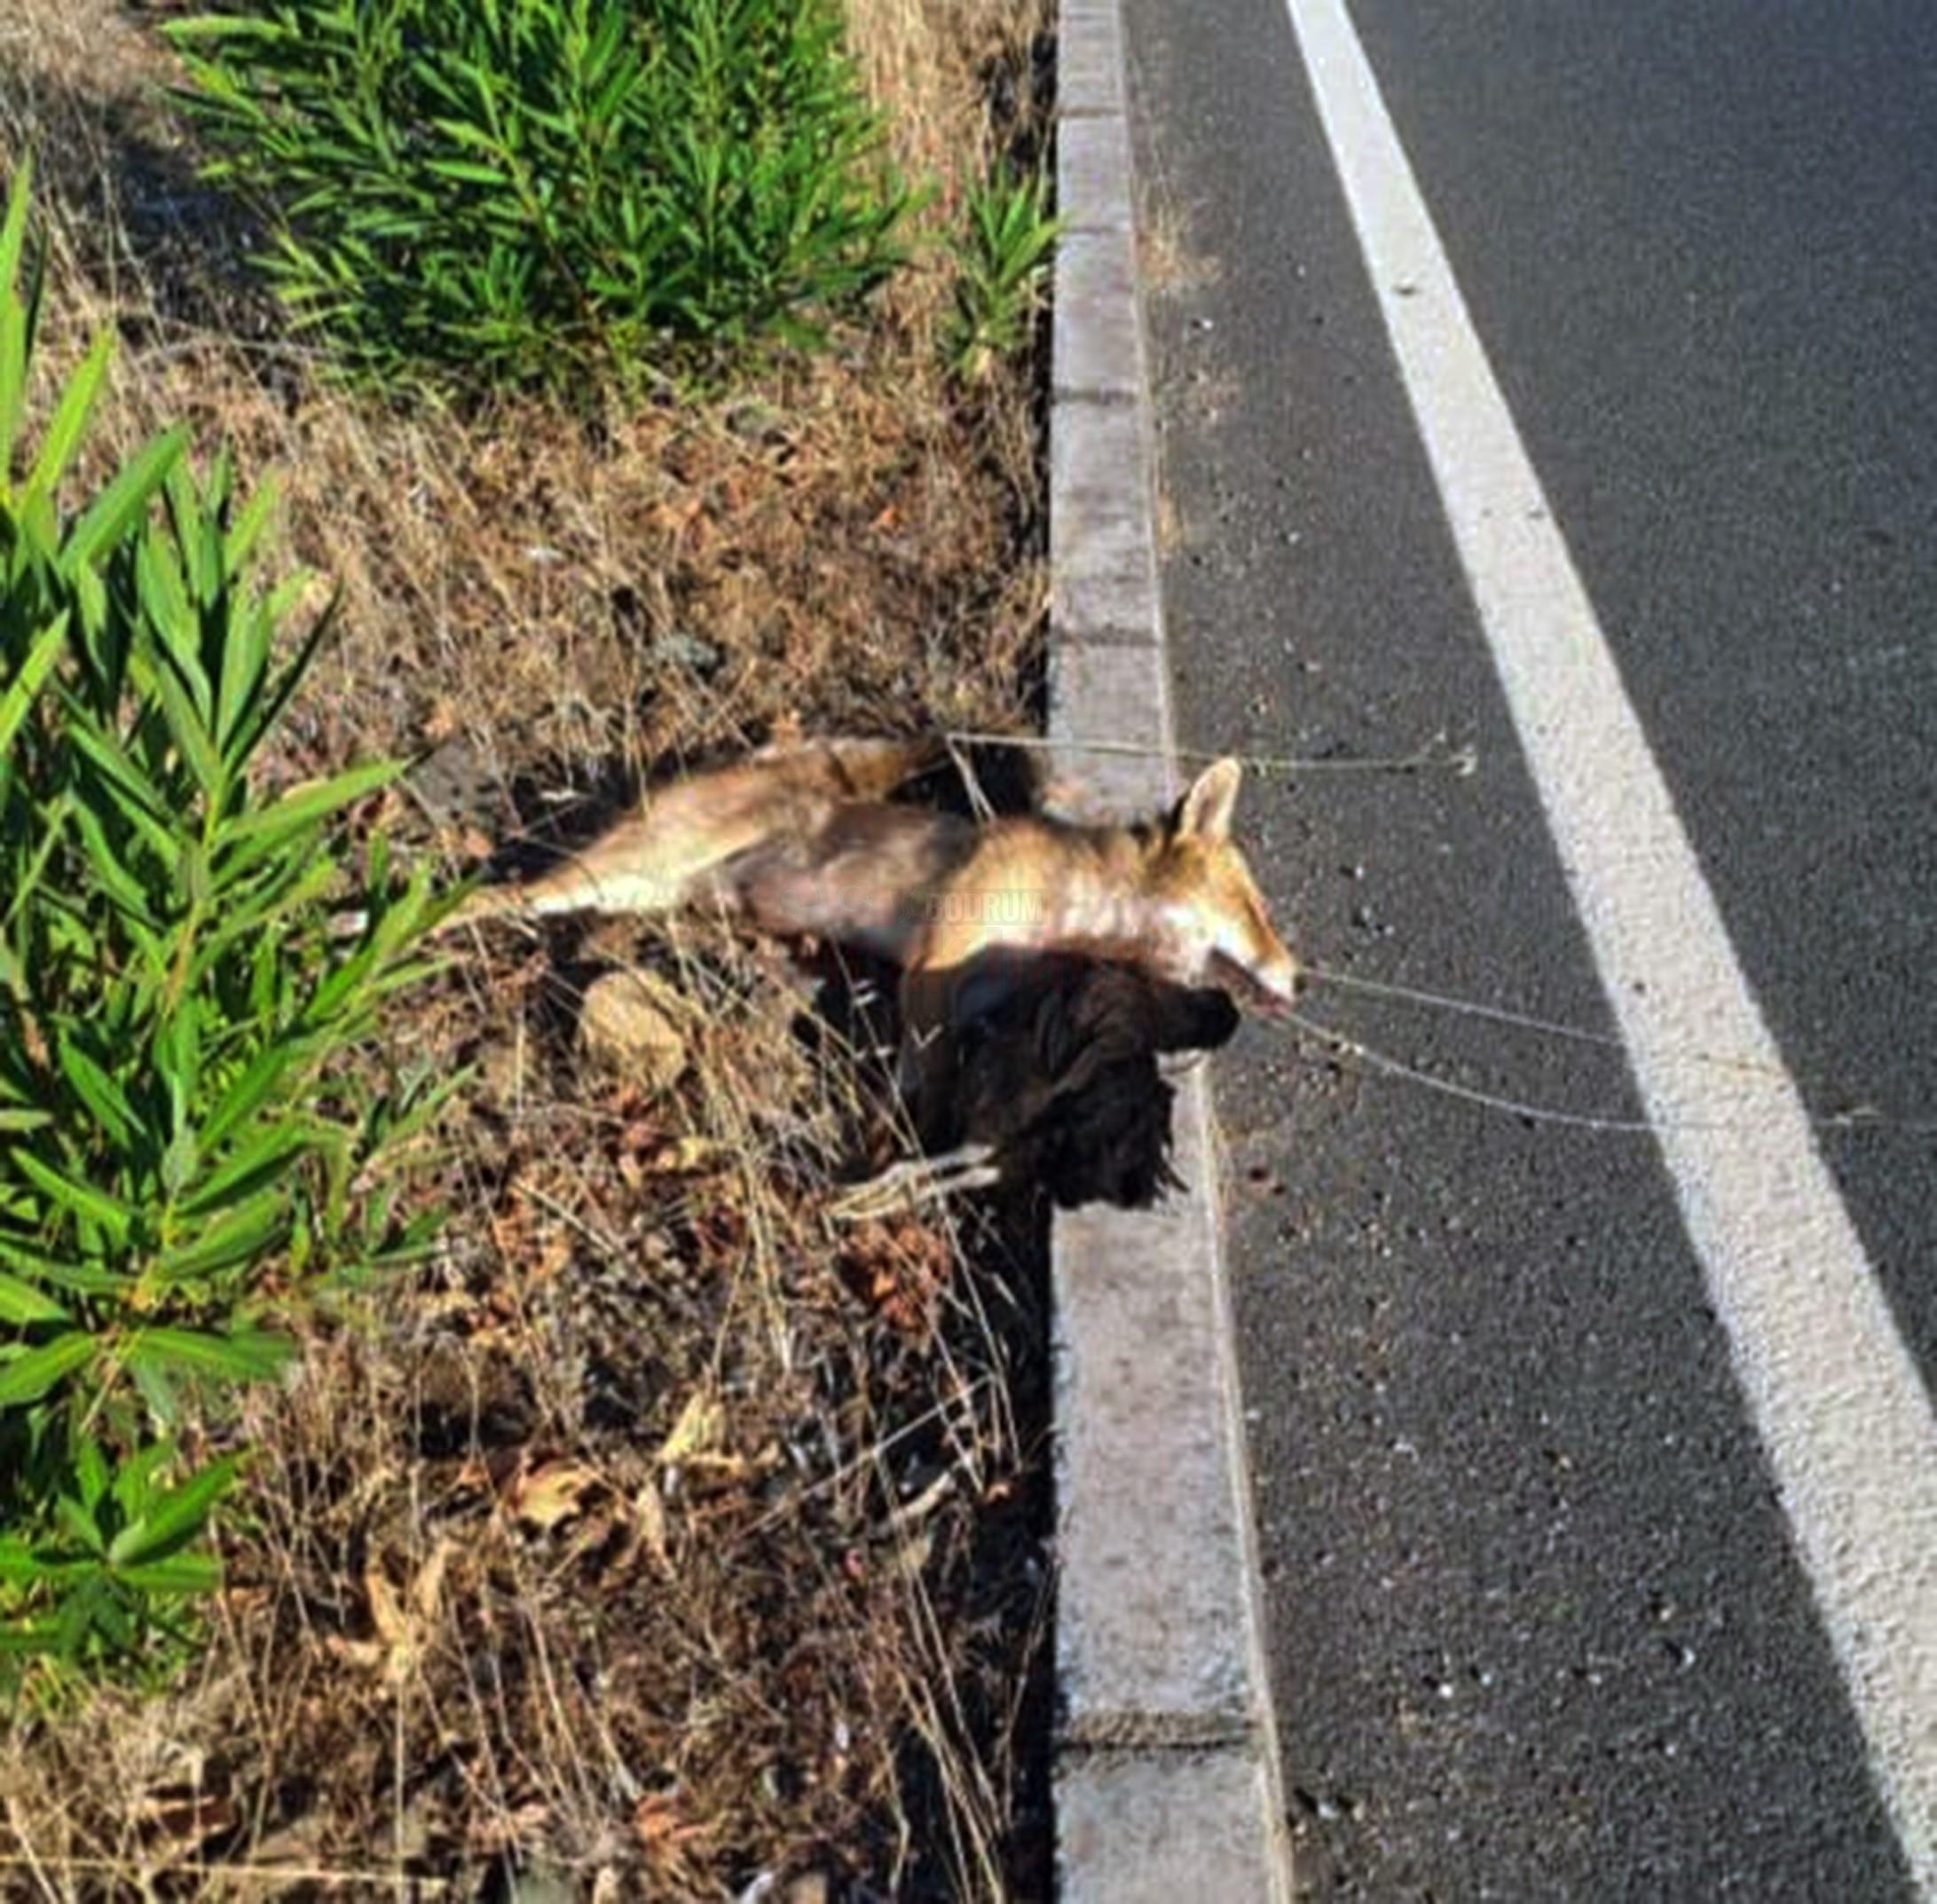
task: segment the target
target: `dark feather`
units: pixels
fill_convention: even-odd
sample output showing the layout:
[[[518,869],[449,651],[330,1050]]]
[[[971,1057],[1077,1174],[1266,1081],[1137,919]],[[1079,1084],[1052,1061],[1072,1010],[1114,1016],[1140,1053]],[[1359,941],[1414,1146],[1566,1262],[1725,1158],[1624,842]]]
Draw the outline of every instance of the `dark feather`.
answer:
[[[987,955],[957,987],[955,1019],[915,1053],[912,1110],[925,1148],[935,1153],[977,1142],[993,1148],[1005,1182],[1038,1184],[1063,1208],[1098,1201],[1143,1208],[1179,1182],[1170,1167],[1174,1093],[1157,1063],[1163,1053],[1220,1047],[1235,1031],[1240,1014],[1224,992],[1176,987],[1130,966],[1072,956],[1006,953]]]

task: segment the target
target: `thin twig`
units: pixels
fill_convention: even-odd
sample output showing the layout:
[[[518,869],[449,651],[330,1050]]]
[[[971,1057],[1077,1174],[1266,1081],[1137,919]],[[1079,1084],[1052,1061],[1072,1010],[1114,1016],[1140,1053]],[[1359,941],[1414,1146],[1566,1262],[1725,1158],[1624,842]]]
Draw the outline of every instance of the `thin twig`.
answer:
[[[903,1160],[859,1184],[828,1205],[828,1215],[834,1222],[854,1223],[882,1217],[903,1208],[913,1210],[922,1202],[990,1186],[1000,1181],[1000,1168],[993,1163],[994,1151],[988,1145],[970,1144],[940,1155]]]
[[[875,1442],[823,1476],[804,1487],[745,1528],[728,1536],[727,1545],[736,1546],[795,1514],[807,1502],[832,1489],[870,1463],[878,1463],[889,1450],[937,1420],[947,1418],[954,1409],[965,1406],[991,1384],[992,1378],[984,1374]]]

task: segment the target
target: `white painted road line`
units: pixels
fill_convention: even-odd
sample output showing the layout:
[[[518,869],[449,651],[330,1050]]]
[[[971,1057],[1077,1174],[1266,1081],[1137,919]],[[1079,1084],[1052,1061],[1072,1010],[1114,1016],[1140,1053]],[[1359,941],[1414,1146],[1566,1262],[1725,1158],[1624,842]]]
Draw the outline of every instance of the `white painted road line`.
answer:
[[[1823,1622],[1847,1682],[1875,1775],[1920,1894],[1937,1899],[1937,1426],[1931,1405],[1748,986],[1564,541],[1490,366],[1343,0],[1286,0],[1377,296],[1509,708],[1718,1312]],[[1724,1050],[1748,1061],[1740,1072],[1687,1066],[1677,1052]]]

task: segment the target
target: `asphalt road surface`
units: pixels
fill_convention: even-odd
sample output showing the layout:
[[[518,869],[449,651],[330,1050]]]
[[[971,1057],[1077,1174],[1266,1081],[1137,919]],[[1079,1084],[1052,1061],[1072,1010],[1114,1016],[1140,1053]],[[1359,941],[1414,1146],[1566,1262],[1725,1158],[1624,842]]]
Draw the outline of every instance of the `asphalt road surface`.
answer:
[[[1274,1673],[1301,1893],[1320,1899],[1886,1900],[1933,1894],[1937,1725],[1932,1674],[1930,1389],[1937,1374],[1937,10],[1858,0],[1830,8],[1748,0],[1350,0],[1350,20],[1464,303],[1389,263],[1376,153],[1349,190],[1331,95],[1351,73],[1312,38],[1334,0],[1125,0],[1168,537],[1165,585],[1184,745],[1302,759],[1405,757],[1441,734],[1476,769],[1288,773],[1248,787],[1242,829],[1291,937],[1323,968],[1539,1018],[1584,1039],[1320,983],[1310,1015],[1460,1089],[1654,1131],[1536,1121],[1440,1094],[1303,1034],[1252,1029],[1217,1073],[1231,1173],[1230,1233]],[[1625,982],[1621,932],[1679,877],[1627,768],[1650,753],[1716,917],[1663,933],[1704,1014]],[[1582,654],[1602,643],[1614,672],[1541,703],[1539,618],[1556,599],[1549,557],[1584,589]],[[1494,397],[1539,481],[1525,538],[1493,536]],[[1812,1146],[1758,1095],[1772,1074],[1818,1124]],[[1440,321],[1469,325],[1498,387],[1475,384]],[[1846,1263],[1757,1294],[1782,1260]],[[1657,1024],[1678,1025],[1680,1072],[1644,1050]],[[1744,1218],[1729,1172],[1774,1188]],[[1765,1024],[1788,1081],[1744,1040]]]

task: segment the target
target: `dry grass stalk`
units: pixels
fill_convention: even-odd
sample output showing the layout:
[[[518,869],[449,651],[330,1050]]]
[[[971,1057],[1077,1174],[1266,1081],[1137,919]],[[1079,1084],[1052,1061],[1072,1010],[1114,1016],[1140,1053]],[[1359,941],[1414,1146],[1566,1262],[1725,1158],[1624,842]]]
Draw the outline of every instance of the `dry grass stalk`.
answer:
[[[445,1136],[450,1243],[431,1275],[315,1336],[297,1381],[256,1400],[248,1427],[263,1448],[209,1651],[193,1680],[153,1701],[104,1694],[70,1720],[0,1732],[0,1893],[51,1899],[477,1894],[515,1868],[546,1867],[595,1898],[728,1899],[764,1872],[827,1874],[833,1894],[1000,1898],[1042,1849],[1023,1742],[1040,1688],[1019,1666],[1044,1619],[1039,1450],[1029,1437],[1043,1376],[1040,1318],[1025,1266],[971,1276],[946,1211],[835,1221],[839,1176],[900,1144],[886,1080],[804,1010],[774,956],[697,924],[687,932],[490,942],[411,1006],[415,1048],[439,1064],[476,1063],[479,1079]],[[155,88],[168,72],[150,35],[109,0],[18,0],[0,26],[0,167],[35,147],[54,238],[52,342],[69,352],[104,321],[124,338],[102,446],[118,452],[178,417],[281,481],[287,547],[343,588],[343,636],[281,765],[295,774],[380,751],[436,749],[396,822],[458,860],[647,769],[800,726],[1011,728],[1021,720],[1043,601],[1027,389],[983,394],[965,416],[931,347],[946,283],[933,257],[896,288],[884,323],[815,366],[776,368],[759,389],[587,426],[520,404],[480,417],[394,413],[330,391],[234,267],[240,227],[201,186]],[[854,42],[909,171],[941,176],[932,221],[957,202],[969,169],[1027,116],[1037,0],[854,0]],[[652,1094],[579,1059],[571,987],[634,959],[694,1000],[690,1061],[676,1085]]]

